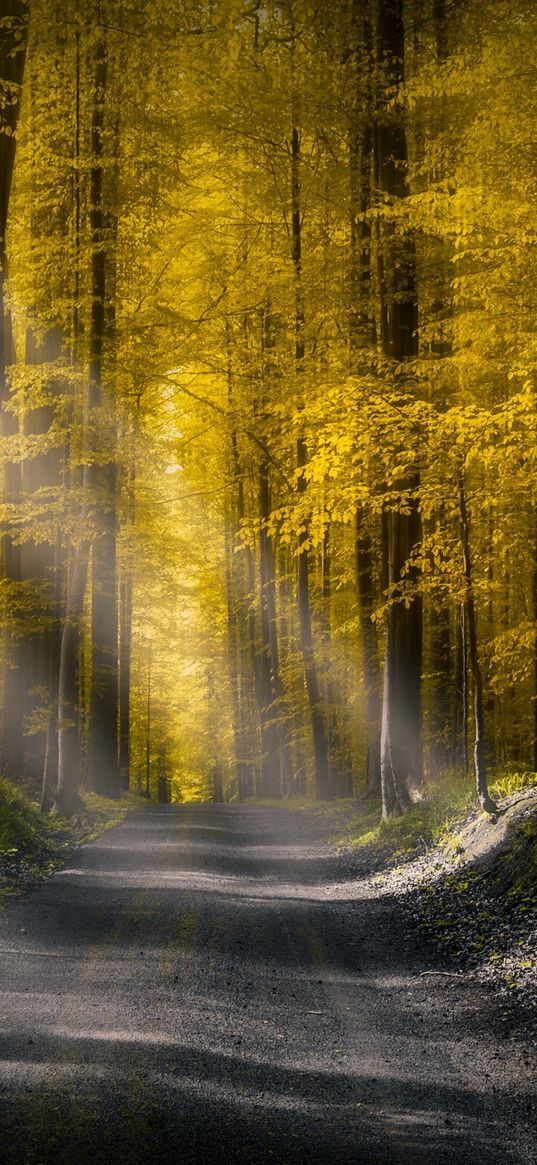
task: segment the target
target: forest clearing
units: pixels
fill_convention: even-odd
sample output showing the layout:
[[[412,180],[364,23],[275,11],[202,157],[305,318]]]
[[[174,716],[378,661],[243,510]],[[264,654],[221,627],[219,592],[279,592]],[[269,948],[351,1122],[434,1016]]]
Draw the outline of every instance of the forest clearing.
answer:
[[[527,1041],[536,998],[537,664],[537,161],[535,156],[537,8],[524,0],[0,0],[0,949],[2,1018],[0,1149],[9,1165],[116,1161],[126,1120],[125,1162],[180,1160],[325,1163],[530,1162],[532,1104]]]

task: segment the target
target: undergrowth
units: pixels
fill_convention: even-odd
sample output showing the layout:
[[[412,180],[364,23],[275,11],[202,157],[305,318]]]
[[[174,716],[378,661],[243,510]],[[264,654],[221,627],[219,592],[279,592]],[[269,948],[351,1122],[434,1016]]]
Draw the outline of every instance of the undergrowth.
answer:
[[[423,796],[404,816],[382,820],[379,800],[367,797],[365,804],[345,818],[341,818],[340,827],[334,840],[339,848],[361,846],[385,841],[394,846],[394,857],[426,852],[431,848],[446,841],[458,823],[463,824],[469,814],[478,813],[473,785],[456,773],[450,773],[443,781],[424,787]],[[491,783],[490,791],[493,798],[499,801],[519,791],[537,786],[537,774],[532,772],[510,772],[498,775]]]
[[[76,846],[94,839],[107,829],[121,822],[129,811],[142,802],[133,794],[126,794],[121,801],[111,800],[87,792],[83,794],[81,810],[69,820],[56,814],[42,815],[37,802],[4,777],[0,779],[0,898],[39,882],[44,875],[62,866]]]
[[[28,797],[5,778],[0,778],[0,854],[14,854],[21,850],[30,851],[37,845],[42,843],[46,833],[45,820],[40,816],[38,808]]]

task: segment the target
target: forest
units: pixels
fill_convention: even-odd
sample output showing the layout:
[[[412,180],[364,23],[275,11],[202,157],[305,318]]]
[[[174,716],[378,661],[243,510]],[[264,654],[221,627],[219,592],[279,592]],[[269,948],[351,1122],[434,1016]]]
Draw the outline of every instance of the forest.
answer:
[[[0,11],[1,569],[1,769],[14,783],[38,791],[43,809],[71,813],[82,789],[116,799],[128,788],[159,800],[335,799],[369,792],[381,799],[384,818],[401,815],[428,789],[466,773],[483,809],[494,809],[487,782],[496,772],[537,770],[537,255],[536,63],[537,8],[525,0],[2,0]]]

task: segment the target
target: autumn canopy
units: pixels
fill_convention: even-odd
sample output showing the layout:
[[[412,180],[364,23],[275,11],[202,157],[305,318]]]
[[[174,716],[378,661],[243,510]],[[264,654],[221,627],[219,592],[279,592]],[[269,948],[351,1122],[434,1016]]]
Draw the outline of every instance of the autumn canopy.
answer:
[[[41,786],[43,805],[72,809],[80,786],[114,797],[129,785],[160,798],[347,797],[366,787],[381,795],[384,815],[404,813],[423,787],[455,771],[475,772],[479,800],[488,808],[487,769],[536,767],[537,447],[536,433],[537,161],[535,154],[537,8],[527,0],[177,0],[5,0],[0,5],[0,140],[2,563],[0,587],[3,770]]]

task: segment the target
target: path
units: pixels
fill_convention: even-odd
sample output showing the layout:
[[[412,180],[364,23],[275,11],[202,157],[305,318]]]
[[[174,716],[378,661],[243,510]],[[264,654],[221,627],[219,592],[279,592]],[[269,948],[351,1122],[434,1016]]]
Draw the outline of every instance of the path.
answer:
[[[462,980],[420,974],[431,965],[401,924],[397,901],[345,876],[343,862],[322,843],[319,825],[306,815],[254,807],[200,805],[147,808],[82,850],[73,864],[0,915],[0,1158],[5,1165],[224,1165],[414,1165],[531,1163],[529,1116],[531,1093],[521,1049],[489,1033],[486,1000]]]

